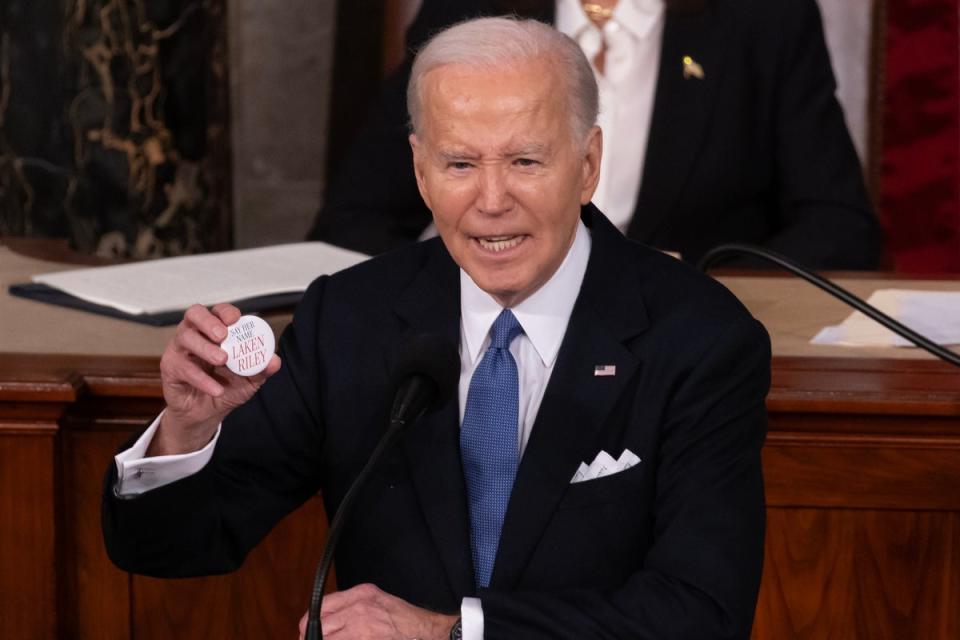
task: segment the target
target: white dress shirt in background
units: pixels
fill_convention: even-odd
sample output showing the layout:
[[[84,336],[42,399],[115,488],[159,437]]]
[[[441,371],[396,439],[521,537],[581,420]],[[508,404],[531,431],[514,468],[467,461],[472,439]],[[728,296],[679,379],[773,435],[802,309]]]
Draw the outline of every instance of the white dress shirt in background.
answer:
[[[591,63],[606,42],[603,74],[594,69],[600,93],[600,111],[598,122],[603,132],[603,153],[599,185],[593,197],[594,204],[622,231],[626,231],[634,212],[641,183],[659,67],[665,11],[664,0],[620,0],[615,6],[612,17],[604,24],[602,32],[586,15],[579,0],[558,0],[556,4],[556,28],[575,39]]]

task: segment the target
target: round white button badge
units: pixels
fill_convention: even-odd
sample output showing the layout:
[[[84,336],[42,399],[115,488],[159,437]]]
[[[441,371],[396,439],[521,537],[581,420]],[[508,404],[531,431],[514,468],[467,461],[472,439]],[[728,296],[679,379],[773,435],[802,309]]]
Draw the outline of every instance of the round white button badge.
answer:
[[[226,365],[228,369],[236,374],[247,377],[255,375],[264,370],[272,357],[275,347],[275,340],[272,330],[267,322],[257,316],[245,315],[236,322],[228,327],[228,337],[219,345],[227,353],[228,359]]]

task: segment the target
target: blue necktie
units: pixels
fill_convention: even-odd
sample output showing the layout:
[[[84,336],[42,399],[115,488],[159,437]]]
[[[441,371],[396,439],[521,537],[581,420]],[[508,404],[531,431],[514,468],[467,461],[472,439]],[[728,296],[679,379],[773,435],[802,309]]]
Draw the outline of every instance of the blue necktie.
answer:
[[[518,425],[519,383],[516,363],[509,350],[511,341],[523,331],[511,311],[504,309],[491,327],[491,343],[471,378],[460,437],[461,454],[470,511],[472,551],[477,587],[487,587],[489,583],[505,514],[518,466]]]

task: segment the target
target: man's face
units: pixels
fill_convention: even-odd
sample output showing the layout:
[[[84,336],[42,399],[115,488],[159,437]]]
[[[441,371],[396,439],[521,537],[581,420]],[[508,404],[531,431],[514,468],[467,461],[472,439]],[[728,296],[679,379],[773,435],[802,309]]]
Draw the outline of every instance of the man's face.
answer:
[[[419,191],[433,214],[436,227],[452,257],[482,289],[496,298],[503,306],[515,306],[543,285],[559,267],[573,241],[581,205],[589,202],[597,183],[602,145],[600,130],[593,126],[585,141],[573,139],[565,85],[547,59],[538,59],[513,68],[493,72],[451,64],[431,70],[422,80],[422,116],[418,133],[410,136]]]

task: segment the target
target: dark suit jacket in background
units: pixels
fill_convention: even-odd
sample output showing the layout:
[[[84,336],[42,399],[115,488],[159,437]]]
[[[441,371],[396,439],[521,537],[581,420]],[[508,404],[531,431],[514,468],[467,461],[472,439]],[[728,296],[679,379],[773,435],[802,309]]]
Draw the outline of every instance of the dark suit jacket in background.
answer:
[[[707,0],[701,11],[667,9],[660,65],[641,189],[628,235],[651,246],[679,252],[693,263],[711,248],[727,241],[762,245],[792,257],[811,268],[876,268],[880,253],[880,231],[865,191],[861,169],[835,95],[835,85],[816,0]],[[373,109],[366,126],[337,171],[310,237],[374,254],[414,241],[432,219],[416,188],[409,145],[405,93],[412,60],[408,59],[397,74],[387,80],[381,100]],[[414,51],[434,32],[463,19],[512,11],[552,23],[554,0],[426,0],[408,33],[408,44]],[[682,78],[682,58],[688,54],[704,67],[704,80]]]
[[[463,596],[481,596],[487,639],[510,638],[748,638],[761,575],[764,513],[760,455],[766,424],[764,399],[769,383],[769,342],[763,329],[723,287],[680,262],[624,239],[600,213],[590,206],[583,213],[593,239],[588,268],[516,478],[489,588],[476,594],[471,558],[467,503],[459,452],[458,403],[455,397],[406,432],[361,493],[336,557],[339,588],[370,581],[408,601],[440,611],[456,611]],[[282,368],[251,401],[227,417],[211,462],[197,474],[127,501],[112,496],[116,473],[111,463],[104,492],[103,525],[109,557],[126,570],[171,577],[233,570],[278,521],[321,488],[328,513],[333,513],[386,427],[392,393],[388,379],[397,344],[407,332],[433,332],[460,341],[459,270],[438,239],[401,249],[312,284],[281,341]],[[617,458],[626,447],[642,460],[624,473],[570,485],[580,462],[590,463],[601,449]],[[594,377],[595,365],[615,365],[616,376]]]

